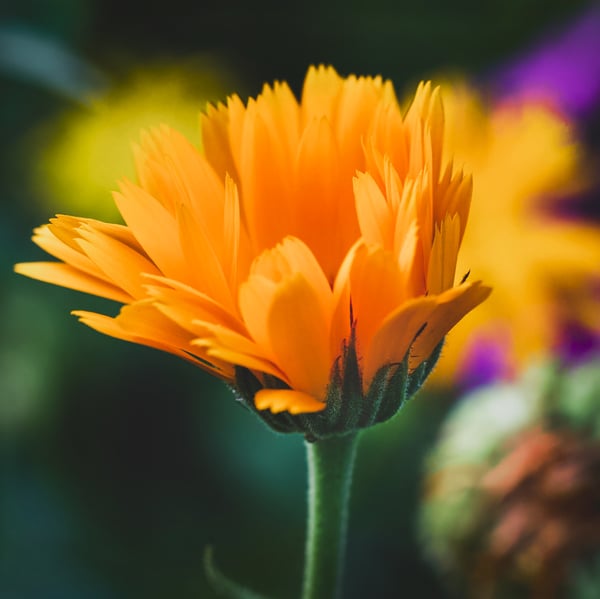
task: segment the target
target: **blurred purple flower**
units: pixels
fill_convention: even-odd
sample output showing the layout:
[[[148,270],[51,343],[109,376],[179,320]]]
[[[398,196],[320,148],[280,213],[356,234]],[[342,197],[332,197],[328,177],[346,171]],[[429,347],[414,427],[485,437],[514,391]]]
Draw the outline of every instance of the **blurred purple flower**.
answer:
[[[557,349],[557,354],[562,364],[570,366],[575,366],[594,357],[600,357],[600,336],[597,329],[590,321],[593,317],[590,312],[596,311],[600,301],[600,277],[588,282],[588,292],[589,302],[585,302],[576,308],[581,312],[587,314],[580,323],[569,317],[568,311],[562,316],[563,325]],[[563,303],[568,306],[577,302],[577,297],[563,297]]]
[[[478,335],[472,340],[467,348],[467,352],[458,373],[461,391],[467,391],[503,380],[511,379],[515,371],[515,367],[510,349],[510,336],[506,330],[498,330],[492,335]]]
[[[581,15],[559,32],[548,36],[523,58],[509,65],[494,77],[494,86],[503,97],[520,97],[552,100],[560,110],[573,117],[578,118],[587,117],[600,101],[600,5],[595,5]]]
[[[558,349],[558,353],[561,363],[571,366],[579,364],[595,356],[600,355],[600,338],[596,333],[578,323],[569,323],[568,327],[565,327],[562,341]]]

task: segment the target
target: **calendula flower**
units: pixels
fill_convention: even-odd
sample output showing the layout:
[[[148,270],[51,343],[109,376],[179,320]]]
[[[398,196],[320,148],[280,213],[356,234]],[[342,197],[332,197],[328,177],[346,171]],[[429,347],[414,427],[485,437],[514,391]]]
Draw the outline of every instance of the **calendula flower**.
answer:
[[[421,384],[435,362],[443,338],[452,326],[488,296],[489,289],[478,282],[454,282],[466,273],[456,271],[457,254],[465,231],[471,196],[472,181],[444,155],[444,116],[439,89],[421,83],[406,115],[401,112],[391,83],[380,78],[342,78],[330,67],[309,68],[299,102],[284,82],[264,87],[261,94],[245,104],[235,95],[201,115],[202,152],[175,130],[162,126],[144,134],[135,151],[137,184],[124,179],[114,199],[126,225],[60,215],[35,231],[34,242],[60,261],[16,265],[18,273],[124,303],[117,317],[82,311],[75,312],[82,322],[107,335],[174,353],[227,381],[238,391],[242,400],[278,430],[303,432],[312,439],[359,428],[389,418]]]
[[[557,199],[580,193],[591,184],[583,168],[582,154],[567,120],[545,103],[536,103],[521,99],[493,106],[486,105],[478,95],[466,86],[444,88],[443,96],[447,127],[445,150],[448,156],[454,156],[457,164],[467,163],[473,172],[474,185],[470,224],[466,232],[458,262],[458,272],[469,269],[478,276],[494,283],[494,294],[482,308],[468,315],[449,335],[436,377],[438,381],[445,383],[468,366],[474,358],[478,365],[477,348],[495,346],[499,357],[495,361],[501,368],[500,376],[512,376],[531,360],[557,350],[565,322],[576,323],[598,333],[600,329],[598,303],[590,284],[598,274],[600,259],[600,228],[582,219],[561,217],[556,209]]]

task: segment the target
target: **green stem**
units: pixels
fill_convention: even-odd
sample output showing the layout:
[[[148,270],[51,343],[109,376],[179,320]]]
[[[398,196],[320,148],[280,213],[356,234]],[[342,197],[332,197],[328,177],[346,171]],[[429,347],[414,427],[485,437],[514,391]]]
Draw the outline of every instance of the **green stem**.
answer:
[[[307,452],[309,487],[308,492],[308,514],[304,582],[302,599],[333,599],[340,596],[341,591],[342,569],[345,551],[348,514],[348,504],[358,435],[352,433],[341,437],[334,437],[311,443],[306,442]]]

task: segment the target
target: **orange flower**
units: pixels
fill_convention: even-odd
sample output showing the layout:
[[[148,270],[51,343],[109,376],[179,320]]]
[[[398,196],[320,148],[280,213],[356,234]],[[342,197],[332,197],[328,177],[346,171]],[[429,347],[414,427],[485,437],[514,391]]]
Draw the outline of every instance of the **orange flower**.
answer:
[[[362,426],[392,415],[378,404],[389,395],[386,387],[402,378],[398,407],[409,388],[416,391],[435,361],[437,348],[450,328],[490,293],[480,282],[455,284],[456,259],[467,219],[472,187],[470,178],[443,161],[443,111],[438,89],[422,83],[407,114],[403,117],[390,82],[378,78],[341,78],[331,67],[310,68],[299,103],[285,83],[275,83],[245,105],[236,95],[201,116],[203,153],[174,130],[162,127],[144,135],[140,147],[135,149],[138,183],[123,181],[114,198],[126,225],[108,224],[89,219],[59,216],[35,232],[34,241],[61,262],[18,264],[16,271],[41,280],[109,298],[125,304],[116,318],[90,312],[75,312],[84,323],[105,334],[176,353],[236,386],[248,405],[281,429],[292,430],[299,421],[289,414],[329,413],[349,404],[354,426]],[[329,422],[318,434],[341,430]],[[370,400],[380,412],[363,414]],[[275,423],[271,414],[288,413]]]

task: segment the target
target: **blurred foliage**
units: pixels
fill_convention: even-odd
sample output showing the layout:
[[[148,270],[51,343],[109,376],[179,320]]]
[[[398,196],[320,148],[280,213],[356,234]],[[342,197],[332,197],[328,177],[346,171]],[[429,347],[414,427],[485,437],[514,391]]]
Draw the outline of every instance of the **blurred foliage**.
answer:
[[[0,70],[2,151],[0,158],[1,213],[0,224],[0,432],[0,596],[23,598],[54,597],[118,598],[211,597],[200,566],[205,545],[212,544],[221,570],[253,588],[281,599],[295,597],[301,578],[305,509],[305,465],[301,438],[276,436],[234,401],[226,387],[175,358],[108,339],[78,325],[67,313],[70,308],[94,310],[101,301],[13,276],[12,263],[40,257],[29,240],[31,229],[55,211],[41,201],[33,176],[40,154],[34,148],[54,141],[52,129],[66,113],[82,109],[75,98],[67,98],[47,83],[37,84],[13,71]],[[206,60],[208,65],[225,65],[228,77],[221,94],[237,91],[243,96],[256,93],[264,81],[286,78],[297,91],[309,63],[329,62],[342,72],[380,73],[394,80],[400,93],[426,75],[456,71],[483,78],[527,48],[537,36],[559,26],[590,3],[564,0],[517,0],[488,2],[429,0],[420,4],[387,0],[284,4],[269,0],[224,3],[93,0],[7,0],[0,9],[0,31],[24,31],[61,46],[101,73],[111,87],[146,65]],[[399,595],[440,598],[445,595],[416,546],[415,523],[422,460],[453,398],[423,393],[392,422],[369,431],[362,438],[352,501],[345,599],[364,597],[393,598]]]

